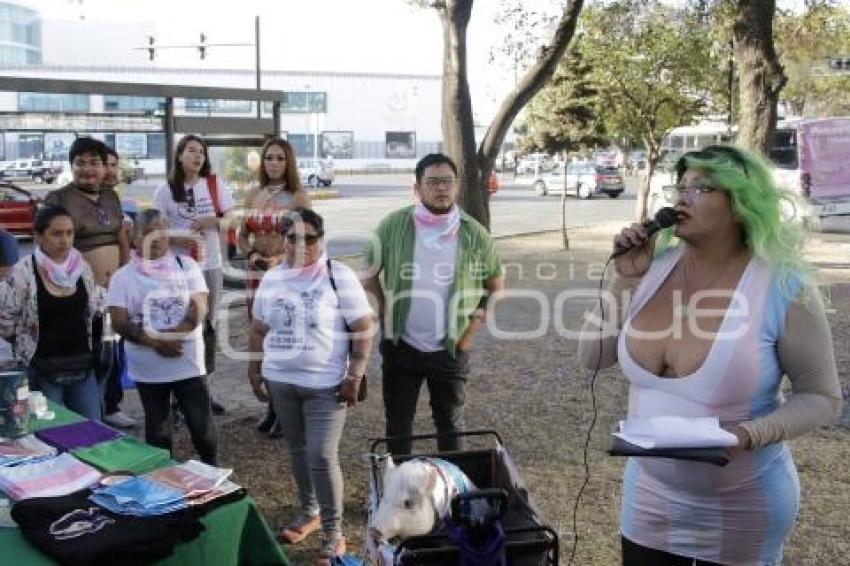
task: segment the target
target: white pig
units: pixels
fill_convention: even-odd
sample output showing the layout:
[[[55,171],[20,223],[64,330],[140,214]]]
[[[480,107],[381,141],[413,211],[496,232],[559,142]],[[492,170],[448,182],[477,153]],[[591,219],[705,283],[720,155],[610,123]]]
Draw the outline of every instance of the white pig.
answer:
[[[407,461],[397,467],[388,456],[383,481],[383,492],[377,510],[371,518],[369,526],[370,535],[376,541],[387,541],[397,537],[402,538],[426,534],[432,531],[436,524],[450,515],[452,498],[457,494],[476,489],[468,477],[454,464],[438,458],[418,458]]]

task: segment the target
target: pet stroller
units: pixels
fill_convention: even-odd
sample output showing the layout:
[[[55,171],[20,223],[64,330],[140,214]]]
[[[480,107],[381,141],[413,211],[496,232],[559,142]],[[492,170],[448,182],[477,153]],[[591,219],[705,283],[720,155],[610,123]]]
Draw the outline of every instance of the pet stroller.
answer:
[[[454,519],[463,503],[458,500],[473,498],[480,495],[499,508],[501,526],[504,532],[505,553],[508,565],[517,566],[557,566],[559,562],[559,542],[557,532],[545,523],[530,496],[499,434],[491,429],[457,433],[457,437],[481,437],[493,444],[488,448],[392,457],[397,465],[416,457],[434,457],[449,461],[461,469],[478,489],[455,498],[452,505]],[[427,535],[409,537],[395,543],[374,541],[366,532],[366,546],[374,562],[377,556],[380,566],[443,566],[459,563],[461,550],[451,539],[447,527],[444,523]],[[387,438],[372,440],[370,455],[370,473],[369,520],[376,512],[382,496],[383,470],[381,462],[386,456]],[[436,434],[410,436],[412,440],[435,440]]]

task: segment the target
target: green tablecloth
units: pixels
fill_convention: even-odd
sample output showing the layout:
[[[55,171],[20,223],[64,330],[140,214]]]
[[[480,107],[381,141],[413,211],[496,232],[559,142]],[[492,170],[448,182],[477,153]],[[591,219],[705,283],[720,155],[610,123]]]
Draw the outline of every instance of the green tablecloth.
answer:
[[[78,414],[71,411],[63,406],[48,401],[48,407],[55,415],[54,419],[50,420],[41,420],[31,417],[29,421],[29,430],[31,432],[74,423],[85,420],[85,418]]]
[[[173,566],[196,566],[289,565],[287,557],[270,530],[252,498],[246,497],[240,500],[223,505],[211,511],[200,519],[206,530],[195,540],[175,546],[174,555],[160,563]],[[30,566],[53,565],[53,561],[28,543],[17,529],[0,528],[0,564],[12,566]],[[31,421],[29,430],[33,431],[85,420],[80,416],[64,408],[51,404],[51,409],[57,414],[53,421]],[[102,447],[113,442],[121,442],[121,438],[96,445]],[[165,460],[160,465],[167,465],[170,461]]]

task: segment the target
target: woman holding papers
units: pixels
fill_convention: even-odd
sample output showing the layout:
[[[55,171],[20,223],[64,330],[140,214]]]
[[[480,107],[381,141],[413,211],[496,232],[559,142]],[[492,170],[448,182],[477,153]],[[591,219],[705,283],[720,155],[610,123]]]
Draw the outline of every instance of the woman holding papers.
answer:
[[[725,467],[668,458],[630,458],[625,467],[621,522],[624,564],[770,564],[781,562],[783,545],[793,526],[799,506],[799,480],[786,440],[833,421],[840,407],[841,397],[828,323],[808,265],[802,260],[802,229],[781,217],[787,195],[773,183],[769,169],[754,155],[732,147],[714,146],[684,155],[677,164],[678,224],[649,239],[642,224],[623,229],[614,244],[630,250],[617,258],[601,311],[588,318],[583,328],[578,352],[586,368],[609,367],[618,361],[629,384],[629,419],[645,419],[659,416],[718,417],[722,427],[737,436],[738,444],[727,451],[732,461]],[[780,389],[784,374],[790,379],[792,395],[784,402]]]

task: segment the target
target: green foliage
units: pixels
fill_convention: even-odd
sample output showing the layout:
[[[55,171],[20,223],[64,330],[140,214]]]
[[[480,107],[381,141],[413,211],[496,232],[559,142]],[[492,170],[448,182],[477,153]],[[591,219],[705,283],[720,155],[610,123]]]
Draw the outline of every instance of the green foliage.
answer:
[[[584,11],[582,20],[584,35],[580,44],[586,58],[593,70],[592,77],[599,94],[600,118],[612,139],[624,138],[641,143],[648,149],[650,162],[654,161],[663,136],[673,127],[689,123],[709,109],[716,98],[717,85],[722,79],[722,65],[704,14],[692,8],[673,8],[659,3],[634,0],[620,0]]]
[[[248,154],[257,149],[242,147],[228,147],[223,154],[223,173],[228,182],[243,185],[250,183],[255,177],[254,173],[247,167],[247,160]]]
[[[549,153],[577,150],[584,146],[589,146],[603,141],[603,126],[599,121],[597,103],[599,94],[591,78],[592,68],[584,58],[579,48],[574,45],[561,61],[550,84],[539,92],[526,108],[525,123],[527,127],[526,135],[521,139],[521,149],[526,152],[541,151]]]
[[[817,116],[844,115],[850,113],[850,73],[832,73],[828,71],[827,61],[829,57],[850,57],[850,12],[844,7],[827,2],[813,2],[803,13],[779,12],[775,21],[776,48],[789,80],[782,94],[783,100],[788,103],[793,113],[798,115]]]

